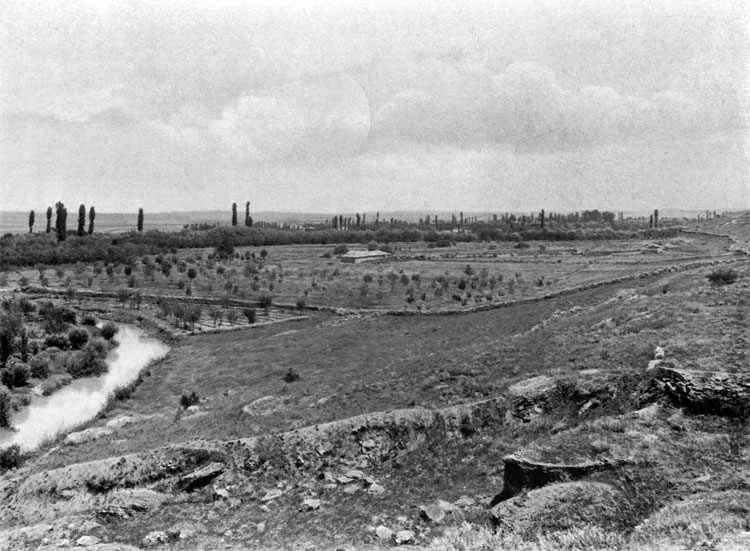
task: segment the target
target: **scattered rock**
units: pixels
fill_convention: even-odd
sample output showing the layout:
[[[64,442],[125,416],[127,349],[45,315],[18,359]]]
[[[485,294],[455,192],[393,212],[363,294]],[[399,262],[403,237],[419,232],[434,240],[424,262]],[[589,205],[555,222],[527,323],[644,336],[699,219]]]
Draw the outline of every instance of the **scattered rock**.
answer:
[[[213,462],[180,478],[176,489],[187,492],[192,492],[209,484],[217,476],[224,472],[225,466],[223,463]]]
[[[465,508],[472,507],[476,505],[476,500],[470,497],[466,496],[462,496],[454,502],[455,507]]]
[[[85,535],[80,537],[76,541],[76,545],[82,547],[86,547],[95,545],[99,543],[99,539],[93,536],[89,535]]]
[[[163,544],[168,543],[170,539],[169,535],[164,531],[153,531],[148,534],[143,538],[142,543],[143,547],[150,548],[156,547]]]
[[[283,492],[279,489],[275,488],[266,492],[266,493],[261,499],[262,502],[269,502],[273,500],[277,499],[283,495]]]
[[[440,524],[444,521],[445,517],[445,512],[439,505],[435,504],[431,504],[420,507],[420,513],[422,518],[436,524]]]
[[[345,475],[344,476],[349,478],[350,479],[354,479],[359,480],[364,478],[364,474],[361,470],[352,469],[343,474]]]
[[[167,534],[171,539],[178,540],[176,539],[182,540],[190,538],[197,534],[203,534],[208,532],[203,524],[197,523],[195,524],[184,521],[175,524],[167,530]]]
[[[677,405],[698,413],[707,413],[734,416],[743,415],[750,400],[750,374],[706,371],[695,371],[680,369],[660,367],[657,376],[664,386],[666,392]]]
[[[346,484],[350,483],[354,480],[348,476],[342,475],[335,478],[336,481],[341,484]]]
[[[381,525],[376,528],[375,532],[378,538],[383,541],[389,541],[392,539],[394,532],[390,529],[385,526]]]
[[[264,533],[266,529],[266,522],[264,521],[259,523],[256,526],[256,531],[260,534]]]
[[[134,416],[130,416],[124,415],[126,416],[119,416],[115,418],[108,421],[105,426],[110,429],[118,429],[123,427],[134,422],[135,420]]]
[[[415,539],[415,534],[410,530],[401,530],[395,533],[395,541],[396,545],[403,545],[407,544],[414,543]]]
[[[380,495],[384,493],[385,492],[385,488],[377,483],[373,483],[368,487],[367,492],[376,495]]]
[[[101,517],[127,518],[136,513],[144,512],[157,507],[161,505],[171,498],[167,495],[152,490],[144,489],[131,489],[127,490],[116,490],[109,493],[100,507],[97,509],[96,514]]]
[[[91,441],[93,441],[103,437],[112,435],[113,431],[105,428],[97,427],[71,433],[67,435],[64,441],[64,445],[77,445]]]
[[[214,499],[228,499],[229,497],[229,491],[225,488],[219,488],[214,490]]]
[[[320,509],[321,503],[320,499],[311,498],[307,498],[303,500],[303,504],[302,511],[308,511]]]
[[[347,484],[343,489],[344,493],[351,494],[355,493],[359,490],[359,486],[355,484]]]

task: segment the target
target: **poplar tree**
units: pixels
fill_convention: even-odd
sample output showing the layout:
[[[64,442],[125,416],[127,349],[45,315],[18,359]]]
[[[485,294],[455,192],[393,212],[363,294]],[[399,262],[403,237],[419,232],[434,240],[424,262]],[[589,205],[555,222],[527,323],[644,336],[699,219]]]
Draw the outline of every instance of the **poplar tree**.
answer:
[[[250,211],[249,213],[250,207],[250,203],[248,200],[246,203],[245,221],[245,225],[246,227],[250,227],[251,226],[250,221]]]
[[[143,229],[143,224],[144,218],[143,209],[139,208],[138,212],[137,225],[137,231],[142,233]]]
[[[232,226],[237,226],[237,206],[236,202],[232,204],[232,217],[231,222]]]
[[[62,202],[56,202],[56,220],[55,224],[57,236],[57,241],[65,241],[67,234],[67,210]]]
[[[94,225],[95,215],[96,217],[94,206],[92,206],[89,211],[89,222],[88,233],[89,235],[93,234],[94,229]]]
[[[79,213],[78,220],[77,233],[78,237],[84,237],[85,233],[86,209],[84,204],[79,205]]]
[[[29,226],[29,233],[33,233],[33,227],[35,219],[35,214],[34,210],[31,210],[29,214],[28,224]]]
[[[51,229],[51,221],[53,212],[52,207],[48,207],[46,213],[46,218],[47,222],[46,229],[46,233],[50,233]]]

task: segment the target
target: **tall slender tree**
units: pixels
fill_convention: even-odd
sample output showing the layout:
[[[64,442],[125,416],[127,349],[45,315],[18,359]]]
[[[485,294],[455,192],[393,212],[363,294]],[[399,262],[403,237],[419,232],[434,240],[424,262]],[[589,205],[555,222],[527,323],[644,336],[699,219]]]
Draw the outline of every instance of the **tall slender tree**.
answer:
[[[543,208],[540,213],[540,228],[543,229],[544,229],[545,225],[545,212]]]
[[[85,233],[86,209],[84,204],[79,205],[78,225],[77,228],[77,233],[78,237],[84,237]]]
[[[232,204],[232,217],[231,222],[232,226],[237,226],[237,206],[236,202]]]
[[[58,241],[64,241],[67,236],[67,210],[62,202],[56,202],[56,219],[55,223],[57,238]]]
[[[89,216],[89,222],[88,233],[89,235],[93,234],[94,228],[94,222],[96,214],[95,211],[94,206],[90,207],[88,218]]]
[[[246,227],[250,227],[250,222],[249,224],[250,216],[250,202],[248,201],[246,202],[245,219],[245,225]]]
[[[654,229],[656,229],[658,228],[659,218],[659,213],[658,209],[655,209],[653,215]]]
[[[33,227],[35,219],[35,214],[34,210],[31,210],[29,214],[28,224],[29,226],[29,233],[33,233]]]
[[[51,229],[51,221],[53,212],[52,207],[48,207],[46,213],[46,218],[47,222],[46,227],[46,233],[50,233]]]
[[[143,226],[144,218],[143,209],[139,208],[138,212],[137,225],[137,229],[138,233],[143,231]]]

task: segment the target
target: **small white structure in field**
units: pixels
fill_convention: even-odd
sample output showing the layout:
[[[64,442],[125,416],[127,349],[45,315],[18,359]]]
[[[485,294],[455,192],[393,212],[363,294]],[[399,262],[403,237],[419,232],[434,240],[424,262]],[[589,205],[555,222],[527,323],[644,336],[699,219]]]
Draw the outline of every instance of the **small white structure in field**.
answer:
[[[384,259],[389,257],[390,253],[377,250],[370,251],[366,250],[356,250],[354,251],[349,251],[340,257],[342,263],[359,263]]]
[[[652,243],[648,245],[642,250],[642,254],[659,254],[663,253],[663,247],[660,245],[653,243]]]

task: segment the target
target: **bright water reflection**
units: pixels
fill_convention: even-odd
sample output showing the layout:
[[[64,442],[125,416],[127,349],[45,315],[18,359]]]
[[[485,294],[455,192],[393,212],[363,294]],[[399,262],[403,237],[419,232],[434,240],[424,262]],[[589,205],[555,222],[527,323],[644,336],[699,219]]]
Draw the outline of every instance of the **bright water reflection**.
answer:
[[[14,430],[0,430],[0,448],[15,444],[19,444],[23,450],[32,450],[48,439],[61,432],[67,431],[93,418],[104,407],[108,396],[115,388],[126,385],[135,380],[143,367],[153,360],[163,357],[169,351],[169,347],[157,339],[149,338],[139,329],[128,325],[118,325],[119,330],[115,338],[118,345],[107,358],[110,371],[99,377],[80,378],[49,396],[33,398],[29,406],[12,416],[11,423]]]

